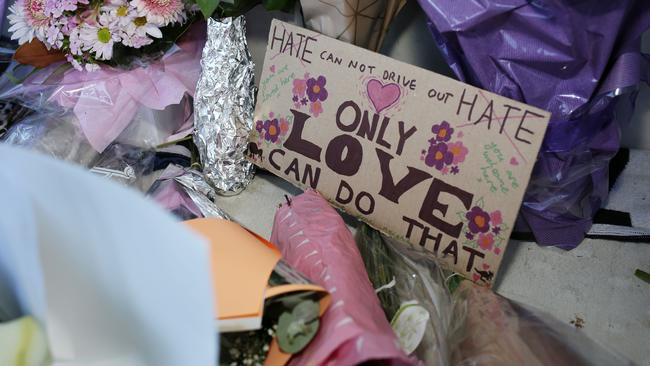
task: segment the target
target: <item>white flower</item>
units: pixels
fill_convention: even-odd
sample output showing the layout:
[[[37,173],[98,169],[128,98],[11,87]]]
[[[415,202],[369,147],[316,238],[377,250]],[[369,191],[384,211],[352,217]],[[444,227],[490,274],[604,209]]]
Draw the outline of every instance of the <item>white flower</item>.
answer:
[[[153,39],[149,37],[158,38],[162,38],[162,33],[157,25],[147,22],[146,17],[138,17],[131,23],[124,28],[124,33],[122,41],[126,46],[137,48],[153,43]]]
[[[17,0],[9,9],[10,13],[7,17],[11,26],[8,30],[12,33],[11,40],[17,40],[20,45],[27,43],[32,41],[34,37],[42,41],[46,40],[46,31],[50,24],[50,18],[44,14],[44,5],[43,0]]]
[[[62,31],[62,25],[55,25],[50,26],[47,31],[46,36],[46,46],[52,46],[56,48],[61,48],[63,44],[64,35]]]
[[[102,11],[109,13],[110,16],[115,17],[119,26],[124,27],[130,24],[137,16],[137,11],[135,7],[131,5],[125,0],[110,0],[103,6],[101,8]]]
[[[80,28],[82,27],[76,27],[71,30],[69,37],[69,46],[71,54],[76,55],[82,55],[83,42],[80,37]]]
[[[77,5],[78,3],[86,5],[90,2],[87,0],[44,0],[44,13],[49,16],[56,18],[61,17],[65,11],[73,11],[77,10]]]
[[[117,26],[117,20],[108,14],[102,14],[96,24],[83,23],[80,27],[80,31],[79,38],[81,39],[83,46],[83,51],[91,51],[95,53],[95,58],[99,60],[111,60],[113,53],[113,47],[115,42],[119,42],[121,38],[119,29]]]
[[[135,33],[140,36],[144,37],[148,35],[155,38],[162,38],[162,33],[157,25],[154,24],[147,21],[145,17],[139,17],[134,20],[133,24],[135,28]]]
[[[153,43],[153,39],[150,38],[145,36],[146,37],[139,36],[136,34],[125,34],[122,39],[122,43],[127,46],[130,47],[135,48],[139,48],[150,44]]]

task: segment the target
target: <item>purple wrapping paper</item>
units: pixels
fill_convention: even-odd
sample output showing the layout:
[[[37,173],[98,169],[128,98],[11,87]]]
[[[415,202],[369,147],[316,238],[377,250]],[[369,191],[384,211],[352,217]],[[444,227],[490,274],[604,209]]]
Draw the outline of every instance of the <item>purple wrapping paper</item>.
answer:
[[[516,231],[532,231],[538,243],[572,249],[580,243],[591,226],[593,214],[604,204],[608,194],[608,163],[619,148],[621,128],[625,127],[631,116],[641,76],[642,65],[645,61],[640,53],[640,36],[650,24],[650,8],[646,1],[607,1],[597,0],[581,1],[467,0],[418,0],[430,20],[430,26],[437,44],[449,64],[460,79],[471,84],[549,111],[552,116],[517,222]]]

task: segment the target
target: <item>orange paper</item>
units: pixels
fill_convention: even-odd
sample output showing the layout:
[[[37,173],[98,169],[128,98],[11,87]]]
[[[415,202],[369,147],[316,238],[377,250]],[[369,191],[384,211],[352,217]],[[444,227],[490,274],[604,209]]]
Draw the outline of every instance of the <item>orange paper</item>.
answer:
[[[215,312],[221,332],[231,332],[260,329],[265,299],[292,292],[307,291],[327,293],[322,287],[312,284],[290,284],[267,288],[268,280],[273,270],[281,258],[281,254],[273,245],[256,234],[250,232],[234,222],[213,218],[202,218],[186,221],[186,224],[209,240],[213,281],[215,288]],[[320,300],[321,316],[329,304],[329,296],[325,296]]]
[[[236,331],[254,329],[259,326],[251,325],[261,321],[266,284],[276,264],[280,259],[280,253],[267,246],[261,244],[260,240],[234,222],[224,220],[203,218],[188,221],[185,223],[209,240],[211,248],[211,260],[213,280],[215,287],[215,300],[217,317],[220,321],[220,327],[222,331]],[[255,323],[248,322],[227,321],[249,319]]]

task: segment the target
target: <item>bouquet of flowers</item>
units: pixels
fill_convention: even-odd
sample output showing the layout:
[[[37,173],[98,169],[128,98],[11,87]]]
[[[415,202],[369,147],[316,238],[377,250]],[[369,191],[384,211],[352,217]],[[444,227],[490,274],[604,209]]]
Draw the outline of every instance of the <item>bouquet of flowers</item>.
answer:
[[[185,31],[197,6],[182,0],[17,0],[10,8],[9,21],[11,25],[9,30],[12,34],[11,38],[18,41],[21,47],[41,43],[36,47],[61,56],[54,61],[66,59],[76,70],[97,71],[101,63],[112,66],[127,65],[136,58],[141,59],[144,55],[161,54]]]

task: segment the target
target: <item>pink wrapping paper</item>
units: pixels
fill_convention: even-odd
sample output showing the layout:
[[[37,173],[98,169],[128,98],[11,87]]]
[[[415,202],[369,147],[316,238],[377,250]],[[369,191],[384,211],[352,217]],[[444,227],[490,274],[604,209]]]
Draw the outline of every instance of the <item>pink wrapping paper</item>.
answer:
[[[148,65],[127,70],[122,70],[104,67],[99,71],[89,73],[72,69],[64,73],[61,80],[56,82],[57,90],[48,98],[66,108],[71,108],[78,119],[83,131],[93,148],[101,152],[118,137],[134,118],[139,108],[143,106],[155,110],[162,110],[171,105],[180,103],[185,93],[193,96],[196,84],[201,70],[200,61],[202,49],[205,42],[205,24],[201,22],[192,26],[175,47],[164,55],[160,60]],[[42,76],[39,75],[24,82],[26,87],[36,89],[46,86]],[[178,131],[192,129],[192,119],[188,121],[179,121]]]
[[[318,334],[306,349],[291,360],[290,365],[334,365],[338,366],[355,365],[371,360],[384,360],[386,365],[414,365],[419,363],[408,358],[399,347],[395,336],[382,310],[378,299],[368,278],[363,262],[352,235],[337,212],[316,191],[309,191],[294,198],[290,205],[284,204],[276,212],[271,240],[282,251],[283,257],[290,265],[303,273],[314,282],[326,288],[332,296],[332,303],[324,315]]]

